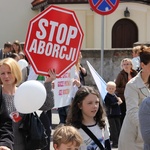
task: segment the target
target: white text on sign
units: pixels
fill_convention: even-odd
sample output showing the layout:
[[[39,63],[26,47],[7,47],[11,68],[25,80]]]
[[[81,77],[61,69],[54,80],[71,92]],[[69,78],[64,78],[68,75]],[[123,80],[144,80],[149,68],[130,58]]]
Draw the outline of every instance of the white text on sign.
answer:
[[[49,22],[47,19],[41,19],[38,24],[39,30],[40,31],[36,31],[36,35],[37,39],[33,39],[33,40],[29,49],[29,52],[33,52],[34,53],[43,55],[44,54],[47,56],[55,57],[56,58],[69,60],[73,61],[75,59],[76,49],[77,48],[71,47],[69,47],[70,42],[70,41],[75,39],[77,36],[78,31],[76,27],[72,26],[69,26],[69,27],[65,24],[61,23],[60,25],[58,22],[52,21]],[[46,28],[48,27],[52,28],[51,29],[49,33],[48,34],[47,32]],[[52,42],[54,41],[55,38],[56,43]],[[67,49],[67,45],[69,48],[70,49]],[[46,39],[47,38],[49,39]]]

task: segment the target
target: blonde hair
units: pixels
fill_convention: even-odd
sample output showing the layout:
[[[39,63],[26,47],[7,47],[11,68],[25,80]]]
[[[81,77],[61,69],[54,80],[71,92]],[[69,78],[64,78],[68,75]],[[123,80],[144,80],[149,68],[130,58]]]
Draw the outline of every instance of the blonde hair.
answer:
[[[60,125],[62,126],[58,126],[55,130],[53,134],[53,144],[56,144],[58,148],[62,143],[65,144],[72,143],[72,145],[75,141],[76,145],[76,146],[80,146],[81,145],[83,141],[82,142],[82,138],[80,134],[75,127],[67,125],[68,126],[64,125]]]
[[[135,47],[134,46],[132,50],[135,54],[139,54],[141,49],[141,46],[136,46]]]
[[[78,58],[75,64],[76,68],[77,73],[80,69],[80,64],[82,56],[81,52],[79,52]]]
[[[110,82],[107,82],[106,86],[107,84],[107,88],[108,86],[112,86],[116,87],[116,83],[112,81],[108,81]]]
[[[130,68],[133,68],[132,60],[129,58],[124,58],[121,62],[120,66],[122,70],[123,68],[123,63],[127,61],[128,62],[130,63],[132,67]]]
[[[140,53],[142,49],[147,48],[148,47],[144,45],[140,45],[133,47],[132,52],[134,52],[134,53],[139,55],[139,53]]]
[[[18,85],[19,85],[22,80],[22,73],[19,65],[16,60],[15,60],[12,58],[4,58],[6,59],[2,59],[0,62],[0,68],[2,65],[6,65],[9,66],[10,69],[12,74],[15,76],[15,84]],[[3,84],[1,80],[0,78],[0,84]]]

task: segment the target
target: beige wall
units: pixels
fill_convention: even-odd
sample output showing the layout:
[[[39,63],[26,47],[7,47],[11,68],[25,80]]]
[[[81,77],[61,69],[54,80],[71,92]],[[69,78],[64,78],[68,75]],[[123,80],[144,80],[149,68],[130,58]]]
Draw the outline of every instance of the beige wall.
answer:
[[[1,35],[0,38],[0,47],[3,47],[3,43],[6,41],[13,41],[17,39],[20,41],[24,41],[25,39],[29,21],[32,18],[37,14],[39,13],[39,11],[31,10],[31,0],[9,0],[9,2],[6,0],[0,0],[0,19],[1,17],[0,30]],[[148,5],[133,3],[129,2],[131,3],[120,3],[118,7],[112,14],[104,16],[104,48],[106,49],[111,48],[112,27],[117,21],[123,18],[124,18],[124,10],[125,10],[127,6],[130,12],[130,17],[127,19],[130,19],[137,25],[139,34],[139,41],[141,42],[145,42],[150,41],[150,27],[149,29],[150,23],[150,6]],[[90,49],[88,48],[100,49],[101,47],[101,20],[102,16],[96,13],[90,9],[90,5],[88,4],[67,4],[65,5],[58,5],[58,6],[73,10],[74,10],[76,14],[81,26],[84,33],[84,37],[82,45],[82,49]]]
[[[112,34],[112,28],[115,23],[119,20],[125,18],[124,15],[124,11],[128,6],[128,10],[130,11],[130,17],[126,18],[129,19],[131,19],[137,26],[139,34],[139,41],[141,42],[145,42],[150,41],[150,31],[150,27],[149,29],[150,23],[150,6],[142,4],[129,2],[130,3],[120,3],[117,9],[111,14],[104,16],[104,49],[111,48]],[[69,5],[57,5],[59,6],[74,10],[75,11],[80,23],[82,28],[84,32],[84,38],[82,46],[82,49],[90,48],[94,48],[97,49],[101,48],[101,22],[102,16],[98,14],[97,14],[93,11],[91,11],[89,4],[71,5],[67,4]]]
[[[125,10],[127,6],[130,13],[130,17],[126,18],[132,20],[137,26],[138,30],[139,40],[141,42],[150,41],[150,35],[148,34],[150,29],[147,27],[150,26],[150,16],[149,18],[150,12],[150,6],[142,4],[134,3],[120,3],[117,9],[111,14],[104,17],[104,23],[105,31],[104,29],[105,34],[104,38],[105,42],[104,41],[105,48],[111,48],[112,34],[112,29],[114,24],[119,20],[125,18],[124,15],[124,10]],[[100,44],[97,42],[95,46],[100,48]],[[99,31],[97,27],[98,32],[96,33],[100,33],[100,29],[99,27]],[[99,39],[98,35],[97,34],[96,38]]]
[[[7,41],[8,41],[12,42],[17,39],[20,41],[24,41],[25,39],[28,26],[28,24],[31,18],[32,18],[39,12],[32,11],[31,8],[31,1],[33,0],[0,0],[0,19],[1,17],[0,26],[0,48],[2,48],[4,43]]]
[[[91,49],[87,50],[82,50],[82,55],[83,57],[81,61],[82,65],[86,68],[87,72],[87,77],[85,77],[86,84],[89,85],[95,85],[95,81],[94,81],[90,71],[87,64],[87,60],[90,63],[97,72],[98,74],[102,76],[105,82],[112,81],[114,81],[116,78],[118,74],[121,70],[120,63],[124,58],[132,58],[132,53],[131,48],[125,48],[123,49],[116,49],[118,50],[112,49],[105,49],[104,54],[103,72],[103,77],[101,74],[101,66],[100,68],[101,60],[101,55],[100,57],[101,51],[99,50],[95,50]]]

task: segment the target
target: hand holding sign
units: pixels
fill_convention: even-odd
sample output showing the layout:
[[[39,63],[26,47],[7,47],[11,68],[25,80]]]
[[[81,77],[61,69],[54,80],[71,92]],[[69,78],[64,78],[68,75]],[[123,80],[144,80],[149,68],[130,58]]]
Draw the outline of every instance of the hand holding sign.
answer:
[[[56,78],[56,74],[54,69],[50,69],[48,72],[49,75],[47,76],[45,82],[51,82],[55,80]]]

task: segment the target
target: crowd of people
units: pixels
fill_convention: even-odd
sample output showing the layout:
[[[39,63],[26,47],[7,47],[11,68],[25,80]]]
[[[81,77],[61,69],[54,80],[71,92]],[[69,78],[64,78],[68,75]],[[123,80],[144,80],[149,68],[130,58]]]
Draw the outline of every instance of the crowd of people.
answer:
[[[94,150],[92,149],[100,150],[105,149],[110,150],[113,148],[117,148],[120,150],[148,150],[150,144],[147,138],[149,139],[149,109],[150,83],[150,47],[144,46],[134,46],[132,51],[133,59],[129,58],[124,58],[120,64],[121,70],[113,81],[108,81],[106,85],[107,93],[103,101],[99,92],[96,88],[86,85],[84,78],[87,76],[87,70],[83,67],[81,62],[82,56],[81,51],[79,54],[78,59],[75,65],[75,73],[73,83],[71,99],[70,105],[58,108],[58,112],[60,119],[60,124],[55,130],[53,136],[53,146],[55,150],[62,150],[74,148],[75,149],[86,150]],[[1,95],[0,102],[0,150],[26,150],[26,145],[23,133],[21,132],[20,127],[21,121],[14,122],[10,115],[16,111],[14,103],[14,96],[17,89],[22,83],[28,80],[39,80],[45,87],[47,95],[45,103],[39,108],[40,113],[39,117],[46,130],[48,144],[40,150],[50,150],[51,129],[52,121],[52,117],[51,110],[54,106],[54,97],[53,88],[56,88],[53,84],[56,77],[55,68],[49,68],[48,72],[49,76],[42,76],[35,73],[32,67],[26,58],[23,50],[18,40],[17,40],[12,43],[8,42],[4,43],[4,48],[0,50],[0,91]],[[18,61],[22,60],[26,62],[26,66],[22,66]],[[18,113],[21,119],[27,114]]]

